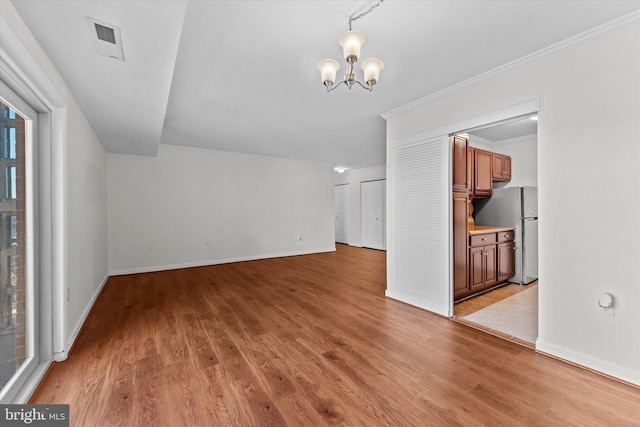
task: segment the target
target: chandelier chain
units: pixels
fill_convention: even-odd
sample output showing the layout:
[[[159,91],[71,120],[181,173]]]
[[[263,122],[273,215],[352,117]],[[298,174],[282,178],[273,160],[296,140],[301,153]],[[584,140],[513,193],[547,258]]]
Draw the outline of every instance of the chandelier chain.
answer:
[[[374,9],[382,4],[384,0],[379,0],[367,10],[357,15],[352,15],[349,19],[349,30],[351,31],[352,29],[351,24],[352,22],[361,18],[372,12]]]

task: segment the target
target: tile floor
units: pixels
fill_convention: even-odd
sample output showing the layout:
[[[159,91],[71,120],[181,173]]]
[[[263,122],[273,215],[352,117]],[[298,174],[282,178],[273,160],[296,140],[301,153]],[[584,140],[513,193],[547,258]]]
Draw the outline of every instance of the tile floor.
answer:
[[[508,336],[534,344],[537,337],[537,320],[538,306],[537,283],[526,286],[526,289],[512,295],[506,298],[471,313],[466,313],[460,316],[464,321],[474,323],[488,329],[499,332]]]

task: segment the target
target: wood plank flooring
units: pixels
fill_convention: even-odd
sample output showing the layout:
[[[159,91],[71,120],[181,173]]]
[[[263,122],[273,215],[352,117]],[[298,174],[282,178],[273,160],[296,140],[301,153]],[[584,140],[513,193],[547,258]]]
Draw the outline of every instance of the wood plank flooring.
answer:
[[[385,252],[339,245],[336,252],[110,278],[96,302],[67,361],[54,364],[30,403],[69,403],[72,426],[449,426],[639,426],[640,390],[562,362],[447,319],[384,297],[385,283]]]

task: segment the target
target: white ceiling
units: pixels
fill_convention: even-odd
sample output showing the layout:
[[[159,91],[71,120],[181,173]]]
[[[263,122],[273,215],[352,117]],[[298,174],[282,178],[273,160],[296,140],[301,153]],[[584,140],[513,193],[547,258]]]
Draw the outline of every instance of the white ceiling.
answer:
[[[487,146],[492,147],[503,145],[519,140],[526,136],[533,136],[537,135],[537,121],[533,120],[529,117],[506,121],[498,124],[485,126],[471,130],[465,132],[472,136],[475,141],[479,141]]]
[[[361,57],[380,57],[386,65],[372,94],[355,86],[350,92],[345,86],[325,94],[316,66],[320,59],[331,57],[342,62],[337,37],[346,30],[349,16],[371,7],[372,1],[54,1],[14,0],[14,5],[63,76],[101,141],[109,152],[154,155],[160,143],[207,148],[303,160],[356,168],[385,163],[385,124],[380,114],[515,60],[614,19],[640,9],[640,1],[415,1],[387,0],[367,16],[353,23],[353,28],[362,31],[367,38]],[[121,27],[125,61],[112,60],[94,53],[87,16]]]

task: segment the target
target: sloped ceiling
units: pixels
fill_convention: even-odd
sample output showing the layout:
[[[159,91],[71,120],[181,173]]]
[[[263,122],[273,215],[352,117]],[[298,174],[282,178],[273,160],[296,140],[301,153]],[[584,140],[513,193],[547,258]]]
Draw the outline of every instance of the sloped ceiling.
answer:
[[[60,1],[13,0],[14,5],[67,82],[101,141],[109,152],[154,156],[160,143],[198,147],[287,158],[358,168],[385,163],[385,124],[380,114],[488,71],[639,9],[640,1],[415,1],[387,0],[366,17],[353,22],[353,28],[363,32],[367,38],[361,57],[380,57],[386,65],[372,94],[355,86],[350,92],[345,86],[325,94],[316,66],[319,60],[329,57],[342,61],[338,37],[347,27],[349,16],[369,8],[375,1]],[[121,27],[125,61],[112,60],[94,53],[87,16]]]
[[[163,1],[156,2],[140,1],[54,1],[15,1],[14,5],[67,83],[94,130],[108,151],[142,155],[155,155],[161,138],[165,112],[167,107],[173,72],[187,3]],[[92,28],[87,21],[88,16],[121,28],[125,58],[124,62],[98,55],[94,49]]]

